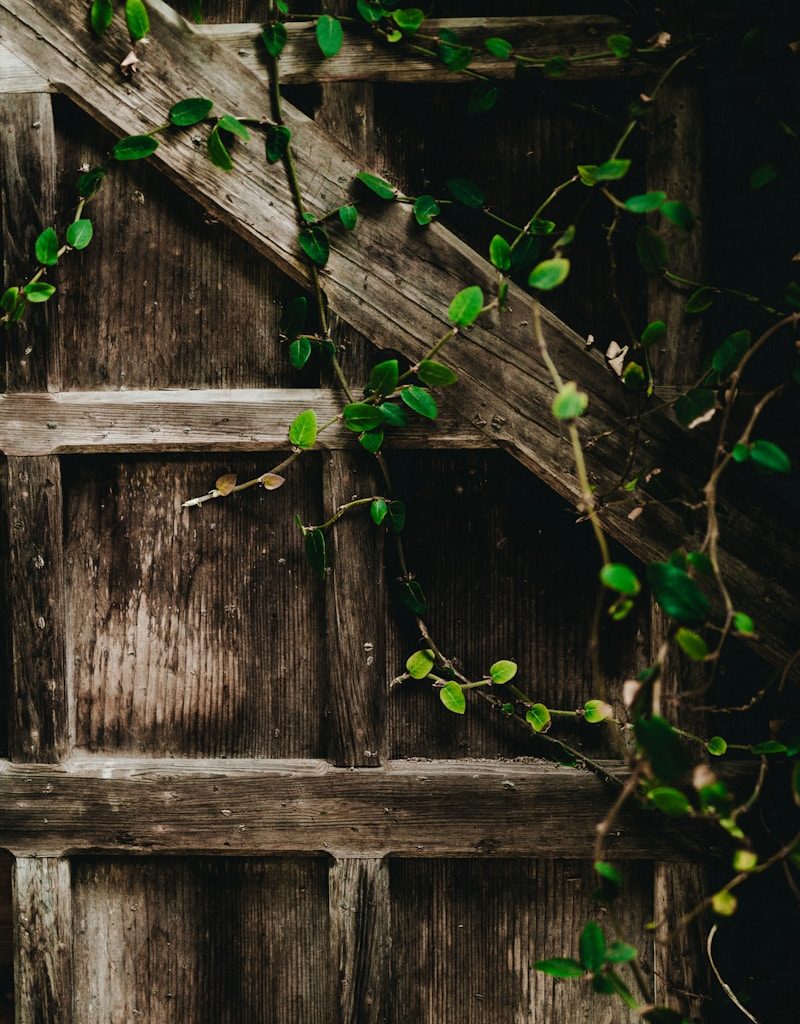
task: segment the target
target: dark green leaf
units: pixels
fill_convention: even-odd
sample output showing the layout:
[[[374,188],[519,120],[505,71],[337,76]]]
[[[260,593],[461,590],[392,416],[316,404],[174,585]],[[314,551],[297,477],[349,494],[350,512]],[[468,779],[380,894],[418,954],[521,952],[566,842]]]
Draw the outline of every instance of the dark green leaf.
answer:
[[[228,171],[233,168],[233,162],[229,152],[220,134],[218,125],[215,125],[209,134],[207,142],[207,150],[210,160],[216,166],[224,170]]]
[[[511,261],[512,253],[511,248],[506,239],[499,235],[495,235],[490,242],[490,248],[489,250],[491,263],[499,270],[504,273],[508,271],[511,267]]]
[[[779,754],[786,753],[787,749],[786,745],[774,740],[768,740],[751,746],[750,749],[752,753],[762,755]]]
[[[345,228],[350,231],[354,230],[357,224],[358,218],[358,212],[356,207],[351,205],[344,205],[339,208],[338,212],[340,221]]]
[[[579,949],[580,963],[585,970],[594,972],[600,969],[605,963],[606,947],[605,937],[602,929],[595,921],[588,921],[581,932],[579,943]]]
[[[388,510],[387,502],[382,497],[374,500],[370,506],[370,515],[373,521],[377,525],[381,525],[387,514]]]
[[[553,56],[545,61],[543,68],[544,77],[556,79],[565,76],[568,64],[568,60],[561,56]]]
[[[341,22],[336,18],[324,13],[317,21],[316,30],[317,42],[322,53],[325,58],[330,58],[336,55],[341,48],[343,41],[343,31]]]
[[[113,18],[113,9],[111,0],[93,0],[90,14],[90,18],[93,31],[98,35],[102,35],[110,25]]]
[[[779,173],[778,168],[773,164],[768,162],[760,165],[751,172],[749,179],[750,188],[753,190],[758,190],[764,187],[775,179]]]
[[[695,222],[695,218],[691,210],[685,203],[678,201],[667,201],[662,204],[660,208],[661,214],[665,217],[673,224],[683,230],[691,230],[694,226]]]
[[[126,0],[125,5],[125,13],[127,26],[131,39],[135,42],[144,38],[149,32],[150,28],[148,12],[142,0]]]
[[[393,19],[399,28],[406,32],[414,32],[421,26],[425,19],[425,12],[419,8],[407,8],[398,10],[392,13]]]
[[[630,168],[631,164],[631,160],[627,159],[611,159],[598,166],[594,172],[593,176],[596,181],[609,181],[618,180],[624,177]]]
[[[373,454],[379,451],[384,441],[385,436],[383,427],[381,426],[364,432],[359,436],[358,440],[363,448]]]
[[[541,262],[531,271],[528,281],[529,286],[546,291],[552,290],[562,284],[566,279],[570,270],[570,261],[562,257],[556,257]]]
[[[439,696],[442,703],[449,711],[458,714],[464,714],[466,709],[466,700],[461,686],[456,681],[448,681],[439,691]]]
[[[284,306],[279,324],[279,332],[290,339],[294,338],[302,332],[306,321],[307,311],[307,298],[301,295],[294,298]]]
[[[391,403],[382,403],[379,407],[384,415],[386,424],[395,427],[405,427],[407,424],[407,417],[405,411],[401,406]]]
[[[311,262],[321,268],[327,264],[329,258],[330,248],[328,237],[324,229],[319,226],[308,226],[300,229],[299,236],[299,244],[301,249]]]
[[[299,370],[303,368],[309,359],[311,351],[311,342],[308,337],[302,336],[292,341],[289,348],[289,354],[291,363],[294,368]]]
[[[716,393],[710,389],[704,388],[696,388],[683,395],[679,396],[674,405],[674,411],[679,422],[690,430],[711,419],[715,412],[717,405]]]
[[[463,178],[451,178],[446,182],[446,186],[451,195],[459,202],[471,208],[478,209],[482,208],[485,203],[485,196],[482,190],[476,183],[469,179]]]
[[[629,962],[635,959],[637,955],[637,949],[626,942],[616,941],[609,946],[607,953],[607,962],[612,963],[622,963]]]
[[[568,958],[553,958],[549,959],[536,961],[534,964],[534,969],[550,976],[563,979],[569,979],[582,977],[585,973],[583,967],[575,960]]]
[[[426,359],[421,361],[419,365],[418,376],[422,382],[430,387],[443,387],[448,386],[456,382],[458,378],[457,374],[449,368],[438,362]]]
[[[399,377],[399,365],[397,359],[390,359],[376,364],[371,370],[367,386],[367,391],[372,394],[388,395],[397,387]],[[381,412],[378,422],[383,422],[383,416]]]
[[[388,503],[387,509],[389,525],[393,533],[400,534],[404,528],[406,521],[406,510],[402,501],[394,500]]]
[[[146,158],[155,152],[159,144],[157,139],[149,135],[138,135],[124,138],[118,141],[113,148],[113,155],[117,161],[128,161]]]
[[[384,414],[377,406],[363,402],[348,403],[344,408],[342,413],[345,426],[350,430],[358,433],[371,430],[382,425],[384,421]]]
[[[388,182],[384,179],[371,173],[362,171],[357,174],[357,180],[363,184],[374,193],[384,200],[392,200],[396,198],[397,194],[397,190]]]
[[[266,129],[265,144],[266,157],[269,163],[274,164],[281,160],[286,154],[291,138],[291,132],[289,128],[283,125],[271,125]]]
[[[438,36],[438,50],[441,61],[452,71],[462,71],[472,62],[473,54],[471,47],[459,43],[456,33],[447,29],[440,29]]]
[[[490,37],[484,41],[485,49],[494,56],[502,60],[509,60],[513,52],[513,47],[511,43],[504,39],[497,37]]]
[[[363,19],[369,23],[373,24],[379,22],[386,12],[384,10],[379,0],[357,0],[357,8]]]
[[[236,136],[244,141],[248,141],[250,137],[250,133],[246,126],[237,118],[229,114],[225,114],[219,118],[217,123],[219,128]]]
[[[594,868],[597,874],[617,888],[621,887],[623,879],[620,871],[613,864],[603,861],[594,861]]]
[[[74,250],[84,250],[90,243],[93,236],[93,226],[91,220],[83,218],[73,222],[68,226],[66,234],[66,241]]]
[[[618,563],[607,563],[600,569],[600,581],[608,588],[625,595],[637,595],[640,591],[641,585],[634,571],[626,565]]]
[[[13,312],[19,300],[20,295],[20,291],[19,287],[13,286],[6,289],[0,298],[0,309],[7,313]]]
[[[665,322],[660,320],[649,323],[642,333],[641,338],[641,344],[645,347],[663,340],[666,336],[667,328]]]
[[[448,314],[450,321],[459,327],[466,327],[472,324],[481,313],[484,303],[484,297],[481,288],[477,286],[470,286],[459,292],[450,303]]]
[[[435,198],[429,195],[424,195],[417,198],[414,204],[413,211],[416,221],[422,226],[429,224],[435,217],[439,216],[441,209]]]
[[[208,116],[213,107],[213,101],[202,97],[195,97],[182,100],[172,106],[168,114],[168,118],[171,124],[180,127],[189,127],[198,124]]]
[[[308,409],[298,415],[293,422],[289,430],[289,439],[292,445],[302,449],[309,449],[314,446],[317,434],[317,418],[313,409]]]
[[[93,197],[99,190],[105,177],[108,172],[106,168],[102,167],[97,167],[79,176],[76,187],[79,196],[87,199]]]
[[[655,1007],[646,1011],[642,1015],[644,1020],[651,1024],[690,1024],[680,1012],[666,1007]]]
[[[270,57],[277,58],[285,47],[287,39],[287,31],[285,25],[280,22],[275,22],[265,26],[262,32],[262,37],[266,50]]]
[[[429,392],[421,388],[412,385],[403,389],[400,396],[403,402],[410,408],[421,416],[434,421],[438,415],[438,409],[436,401]]]
[[[681,791],[671,787],[657,787],[650,790],[648,794],[648,800],[654,804],[658,810],[670,817],[684,817],[691,811],[691,806],[687,798]]]
[[[35,255],[38,262],[46,266],[53,266],[57,264],[59,246],[57,234],[53,228],[46,228],[37,238],[35,244]]]
[[[704,312],[712,306],[715,295],[712,289],[705,287],[700,287],[693,292],[687,300],[685,309],[688,314],[699,314]]]
[[[420,615],[425,612],[427,605],[426,599],[423,591],[418,582],[413,580],[402,583],[400,591],[400,600],[415,614]]]
[[[23,292],[28,301],[32,303],[42,303],[48,301],[56,291],[55,286],[46,282],[39,281],[25,285]]]
[[[626,58],[630,57],[633,49],[633,40],[628,36],[624,34],[612,34],[607,39],[607,45],[609,50],[618,58]]]
[[[668,256],[665,242],[652,228],[645,226],[639,229],[636,240],[637,255],[642,266],[647,273],[659,273],[667,264]]]
[[[791,472],[791,461],[785,451],[777,445],[767,440],[757,440],[751,445],[750,454],[752,461],[763,468],[773,472],[787,474]]]
[[[736,369],[751,343],[751,335],[749,330],[740,330],[730,335],[718,348],[712,356],[712,368],[719,374],[722,379],[726,378]]]
[[[646,755],[657,778],[669,783],[675,781],[681,777],[689,766],[689,760],[677,734],[670,724],[657,715],[648,718],[640,717],[635,720],[634,727],[637,742]]]
[[[652,191],[647,193],[630,197],[625,203],[625,207],[631,212],[637,214],[645,214],[659,209],[666,199],[666,194],[662,191]]]
[[[468,102],[468,109],[469,113],[482,113],[490,110],[496,105],[500,95],[500,89],[490,80],[478,82],[471,90]]]
[[[327,560],[326,544],[324,535],[320,529],[312,529],[305,532],[305,546],[307,558],[315,574],[324,582],[326,578]]]
[[[685,570],[669,562],[657,562],[649,565],[647,569],[647,577],[657,602],[666,613],[679,622],[689,624],[704,621],[709,613],[709,604],[708,600]]]

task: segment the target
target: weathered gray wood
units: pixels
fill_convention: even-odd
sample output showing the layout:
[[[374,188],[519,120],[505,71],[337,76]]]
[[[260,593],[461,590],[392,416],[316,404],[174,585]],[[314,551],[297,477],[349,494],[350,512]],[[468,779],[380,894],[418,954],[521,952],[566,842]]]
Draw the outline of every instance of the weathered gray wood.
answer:
[[[429,19],[416,39],[420,46],[435,50],[434,38],[443,28],[456,32],[460,41],[479,51],[470,67],[474,71],[504,80],[514,78],[515,62],[495,59],[484,49],[484,41],[491,36],[499,36],[510,41],[519,55],[544,59],[557,55],[576,57],[604,50],[608,34],[626,31],[623,21],[612,16],[600,14],[533,17],[494,17]],[[283,80],[292,84],[362,81],[423,82],[465,82],[467,78],[449,71],[439,59],[406,51],[384,44],[366,29],[355,32],[347,30],[342,48],[333,60],[322,60],[316,41],[313,22],[288,24],[288,42],[281,59]],[[208,25],[196,27],[197,34],[213,40],[240,58],[246,67],[265,78],[266,72],[260,40],[261,26],[250,24]],[[640,76],[654,63],[640,57],[623,62],[611,57],[573,65],[567,72],[568,79],[615,79]]]
[[[51,457],[15,458],[7,459],[5,483],[7,487],[10,613],[10,630],[12,661],[9,730],[9,750],[12,758],[23,761],[48,762],[56,761],[67,752],[70,742],[70,714],[65,666],[63,528],[63,508],[60,467],[57,459]]]
[[[56,190],[58,177],[51,98],[47,95],[0,95],[0,242],[4,287],[14,284],[20,286],[27,282],[35,269],[34,242],[43,229],[54,224]],[[56,320],[56,303],[50,302],[19,325],[3,332],[3,356],[5,391],[46,389],[48,383],[58,387],[57,347],[51,341]],[[47,274],[52,279],[59,273],[56,269]]]
[[[184,21],[158,0],[151,4],[152,35],[147,58],[160,74],[139,76],[135,90],[117,85],[116,59],[120,41],[113,30],[99,42],[90,37],[82,12],[50,1],[34,4],[28,0],[1,0],[0,27],[34,66],[46,69],[62,90],[117,134],[146,130],[161,122],[175,97],[209,92],[220,106],[243,115],[261,108],[264,93],[257,77],[245,72],[212,41],[199,38]],[[420,358],[443,327],[448,299],[468,281],[492,290],[492,269],[439,224],[421,233],[410,227],[408,211],[395,204],[382,204],[379,215],[364,218],[356,238],[337,238],[325,282],[334,310],[381,347],[399,347],[412,361]],[[553,387],[536,355],[531,335],[534,299],[512,287],[510,312],[496,327],[478,326],[449,350],[450,361],[461,377],[444,398],[569,500],[579,501],[578,485],[566,464],[566,447],[550,415]],[[237,173],[223,179],[185,136],[162,145],[154,160],[186,190],[290,274],[305,283],[308,277],[295,245],[295,221],[281,174],[266,168],[256,148],[236,150]],[[720,559],[736,603],[746,608],[768,603],[759,651],[780,663],[797,635],[798,601],[793,594],[792,537],[762,516],[750,518],[737,501],[737,510],[725,509],[727,548]],[[590,473],[599,490],[613,485],[628,456],[628,439],[624,431],[609,431],[627,412],[627,398],[601,361],[563,324],[545,313],[545,329],[552,354],[566,378],[579,380],[590,396],[589,415],[581,420],[585,434],[599,437],[591,449]],[[284,111],[300,158],[301,184],[313,210],[329,209],[360,165],[288,103]],[[627,518],[633,499],[612,504],[601,511],[606,528],[644,560],[658,559],[686,540],[683,519],[673,507],[652,501],[635,522]],[[699,476],[697,443],[658,416],[651,416],[641,437],[641,468],[681,463]],[[772,535],[768,563],[758,542],[766,529]]]
[[[535,761],[390,762],[380,769],[340,769],[320,761],[99,758],[74,759],[57,766],[0,763],[0,807],[5,845],[17,856],[88,852],[249,854],[326,852],[338,857],[429,856],[590,856],[596,826],[616,792],[590,772]],[[631,808],[622,815],[608,845],[610,859],[680,859],[715,850],[713,835],[699,823],[697,830]],[[618,762],[604,762],[606,769],[625,771]],[[734,787],[746,784],[732,767]],[[744,768],[737,773],[752,780],[752,769]]]
[[[17,1024],[73,1024],[73,997],[70,866],[67,861],[52,857],[21,857],[16,860],[14,874],[15,970],[15,1004]]]
[[[337,415],[343,406],[341,393],[328,389],[212,389],[208,390],[124,391],[68,391],[56,393],[31,393],[0,396],[0,451],[8,455],[21,456],[115,452],[207,451],[253,451],[287,447],[288,426],[301,411],[313,406],[321,423]],[[387,446],[401,448],[492,448],[491,440],[448,410],[433,426],[414,424],[388,434]],[[322,449],[354,448],[355,436],[338,423],[318,436]]]
[[[331,974],[327,936],[327,866],[324,859],[189,859],[151,858],[78,859],[73,862],[73,898],[76,1019],[82,1024],[208,1024],[261,1024],[265,1022],[332,1024],[330,1009]]]
[[[52,91],[52,87],[46,78],[27,65],[19,56],[4,46],[0,45],[0,94],[35,93]]]
[[[384,1024],[389,1015],[389,970],[391,950],[389,867],[387,861],[376,858],[350,858],[335,860],[331,866],[329,885],[329,911],[331,930],[331,956],[337,975],[337,1001],[341,1024]]]

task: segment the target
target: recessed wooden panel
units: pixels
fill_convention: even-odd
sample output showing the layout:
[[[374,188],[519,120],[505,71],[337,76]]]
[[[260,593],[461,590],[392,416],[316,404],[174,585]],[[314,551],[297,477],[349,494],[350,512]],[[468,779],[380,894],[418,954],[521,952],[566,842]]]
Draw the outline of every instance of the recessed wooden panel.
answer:
[[[582,1024],[616,1024],[624,1014],[618,1003],[594,994],[586,981],[558,981],[532,970],[536,959],[577,955],[579,931],[590,917],[602,923],[610,942],[614,930],[592,902],[593,879],[590,867],[580,862],[540,860],[501,861],[391,861],[393,948],[392,1024],[440,1024],[445,1020],[464,1024],[532,1024],[546,1021]],[[646,864],[627,871],[620,914],[631,935],[639,937],[652,913],[651,869]],[[639,948],[647,964],[652,951],[646,946]]]
[[[73,924],[75,971],[75,1024],[264,1024],[273,1021],[331,1024],[328,937],[327,866],[326,860],[111,860],[79,860],[73,863]]]
[[[207,491],[222,472],[235,472],[242,480],[268,468],[274,461],[236,458],[222,460],[133,458],[123,462],[110,458],[64,460],[66,479],[65,530],[69,652],[68,661],[74,695],[77,746],[94,750],[214,756],[306,757],[322,754],[324,587],[308,571],[293,513],[320,521],[319,467],[312,455],[293,466],[284,488],[269,493],[258,488],[193,510],[181,509],[183,499]]]
[[[480,678],[498,658],[511,658],[519,664],[518,686],[531,697],[554,709],[574,709],[602,692],[593,680],[589,646],[597,589],[598,552],[588,524],[576,524],[576,516],[555,494],[502,453],[463,453],[408,456],[398,453],[391,459],[398,492],[408,504],[408,524],[405,535],[409,563],[425,590],[430,604],[426,619],[440,648],[472,679]],[[445,711],[428,684],[407,682],[390,693],[391,753],[394,757],[496,756],[544,752],[543,744],[472,698],[463,718]],[[602,615],[601,667],[609,695],[619,695],[619,683],[647,661],[640,645],[647,636],[649,611],[643,599],[625,622],[613,623]],[[565,724],[562,720],[552,731],[589,751],[620,750],[620,737],[605,727]],[[398,675],[418,638],[406,612],[395,615],[399,629],[389,650],[388,675]]]

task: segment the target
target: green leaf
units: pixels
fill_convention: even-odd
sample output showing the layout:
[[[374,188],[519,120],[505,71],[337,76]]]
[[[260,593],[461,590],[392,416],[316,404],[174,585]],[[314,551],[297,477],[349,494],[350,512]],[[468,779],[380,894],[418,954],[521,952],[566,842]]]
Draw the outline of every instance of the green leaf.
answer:
[[[713,909],[718,915],[728,917],[733,915],[737,908],[737,898],[727,890],[723,889],[713,895],[711,903]]]
[[[457,177],[449,179],[446,183],[446,187],[454,199],[466,206],[475,209],[481,209],[485,204],[485,196],[482,190],[473,180]]]
[[[772,472],[787,474],[791,472],[791,461],[785,451],[777,445],[767,440],[757,440],[751,445],[750,454],[752,461],[763,468]]]
[[[496,235],[491,239],[489,252],[492,265],[504,273],[510,270],[512,254],[511,248],[507,240],[500,235]]]
[[[565,383],[553,401],[551,408],[553,416],[560,421],[570,421],[582,416],[588,406],[589,399],[587,394],[579,390],[575,381]]]
[[[48,301],[56,291],[55,286],[46,282],[41,281],[25,285],[23,292],[28,301],[32,303],[42,303]]]
[[[307,298],[302,295],[294,298],[284,306],[279,324],[279,333],[291,339],[299,335],[302,331],[305,324],[307,313]]]
[[[311,342],[308,337],[302,336],[292,341],[289,348],[289,353],[290,361],[293,367],[298,370],[303,368],[307,362],[311,353]]]
[[[540,235],[548,235],[552,234],[556,226],[555,222],[546,219],[538,218],[533,218],[530,224],[530,230],[534,233]],[[566,244],[560,241],[559,241],[558,245]]]
[[[433,667],[435,662],[435,658],[433,652],[427,648],[416,652],[409,657],[406,663],[406,670],[411,677],[418,680],[426,678]]]
[[[604,586],[619,593],[626,595],[635,595],[640,592],[641,584],[635,573],[626,565],[618,563],[607,563],[600,570],[600,579]]]
[[[438,51],[441,61],[452,71],[462,71],[472,62],[473,54],[471,47],[460,44],[456,33],[447,29],[440,29],[438,35]]]
[[[710,288],[704,286],[699,288],[692,293],[687,300],[685,308],[686,312],[694,315],[702,313],[709,309],[714,302],[715,294]]]
[[[357,8],[363,19],[369,23],[374,24],[380,21],[386,14],[379,0],[357,0]]]
[[[125,5],[125,14],[127,26],[131,39],[135,42],[144,38],[150,32],[150,26],[148,13],[143,0],[126,0]]]
[[[343,409],[342,414],[345,426],[350,430],[358,433],[371,430],[382,425],[384,421],[384,416],[382,412],[377,406],[362,402],[348,403]]]
[[[688,767],[688,758],[677,734],[671,725],[662,718],[656,715],[649,717],[639,717],[634,724],[635,735],[640,748],[644,751],[657,778],[666,782],[678,780]]]
[[[213,107],[213,101],[209,99],[200,97],[194,97],[182,100],[173,105],[168,114],[168,119],[171,124],[180,127],[190,127],[202,122],[209,114]]]
[[[725,380],[738,366],[751,344],[751,335],[749,330],[741,330],[732,334],[717,348],[712,357],[712,368]]]
[[[565,979],[572,979],[582,977],[585,972],[582,966],[576,960],[569,958],[553,958],[549,959],[536,961],[533,969],[556,978]]]
[[[733,861],[733,869],[738,872],[745,871],[751,871],[758,865],[758,857],[755,852],[747,849],[738,849],[734,852]]]
[[[405,427],[407,424],[407,416],[404,408],[396,404],[390,403],[382,403],[379,407],[384,415],[386,424],[395,427]]]
[[[705,745],[707,752],[714,756],[723,756],[727,750],[727,742],[722,736],[714,736],[709,739]]]
[[[388,503],[387,510],[389,525],[393,533],[400,534],[405,526],[406,518],[406,510],[404,504],[398,500],[393,500]],[[422,600],[423,606],[425,602],[423,594]],[[422,593],[420,587],[420,594]]]
[[[750,751],[755,754],[763,755],[780,754],[786,753],[787,749],[786,745],[774,740],[768,740],[751,746]]]
[[[285,46],[287,41],[287,31],[285,25],[281,22],[274,22],[265,26],[262,32],[262,38],[267,52],[270,57],[277,58],[280,54]]]
[[[225,114],[219,118],[217,124],[219,129],[226,131],[236,136],[244,141],[248,141],[250,137],[250,133],[246,126],[237,118],[229,114]]]
[[[305,530],[305,546],[307,558],[314,572],[322,581],[326,581],[327,557],[326,544],[324,536],[321,530],[317,529]]]
[[[655,1007],[642,1013],[644,1020],[651,1024],[689,1024],[681,1012],[665,1007]]]
[[[72,248],[79,251],[85,249],[91,242],[93,235],[93,226],[91,220],[83,218],[71,223],[68,227],[66,233],[66,241]]]
[[[111,0],[93,0],[90,14],[90,18],[92,29],[98,36],[103,34],[110,25],[113,18],[113,9]]]
[[[13,286],[6,289],[0,298],[0,307],[4,312],[11,313],[17,305],[20,295],[20,291],[19,287]]]
[[[687,656],[696,661],[702,661],[708,656],[709,652],[707,644],[703,637],[697,633],[684,627],[677,629],[676,640],[678,644]]]
[[[399,28],[406,32],[414,32],[421,26],[425,19],[425,12],[419,8],[407,8],[398,10],[392,12],[392,17]]]
[[[636,948],[627,943],[619,941],[614,941],[609,947],[607,951],[607,962],[612,963],[624,963],[636,960],[637,952]]]
[[[376,195],[385,200],[394,200],[397,196],[397,190],[388,182],[384,179],[368,172],[362,171],[357,174],[356,178]]]
[[[592,724],[598,724],[605,720],[612,714],[613,710],[609,704],[602,700],[598,699],[591,699],[584,703],[584,718],[587,723]]]
[[[377,525],[381,525],[385,518],[388,512],[388,506],[386,501],[382,498],[377,498],[370,504],[370,515],[373,521]]]
[[[269,125],[266,131],[265,140],[265,150],[268,163],[273,164],[281,160],[286,155],[291,138],[291,132],[289,128],[283,125]]]
[[[755,624],[752,618],[744,612],[735,612],[733,616],[733,625],[736,632],[744,636],[755,636]]]
[[[580,963],[585,970],[594,972],[599,970],[605,963],[606,951],[606,940],[602,929],[595,921],[588,921],[582,930],[579,941],[579,951]]]
[[[428,224],[441,213],[441,209],[435,198],[429,195],[422,195],[415,200],[413,211],[417,223],[423,226]]]
[[[467,108],[469,113],[473,114],[487,112],[495,107],[500,96],[500,88],[490,80],[485,81],[480,81],[473,86],[469,96]]]
[[[770,183],[778,176],[779,170],[774,164],[767,162],[756,167],[751,173],[749,177],[749,185],[752,190],[758,190]]]
[[[197,24],[203,24],[202,7],[203,0],[190,0],[189,7],[191,19]]]
[[[553,56],[545,61],[543,68],[543,72],[546,78],[563,78],[566,73],[568,65],[568,59],[561,56]]]
[[[691,811],[691,806],[687,798],[681,791],[671,787],[657,787],[650,790],[648,794],[648,800],[654,804],[658,810],[670,817],[684,817]]]
[[[513,47],[511,43],[504,39],[497,37],[490,37],[484,41],[484,45],[487,51],[494,56],[502,60],[509,60],[513,52]]]
[[[293,422],[289,430],[289,439],[292,445],[302,449],[309,449],[313,447],[316,441],[317,431],[317,417],[313,409],[308,409],[298,415]]]
[[[717,406],[716,394],[713,390],[705,388],[696,388],[678,397],[673,407],[675,414],[680,423],[686,427],[692,429],[708,421],[715,413]]]
[[[49,227],[44,230],[37,238],[35,244],[35,255],[38,262],[43,265],[48,266],[53,266],[57,264],[59,246],[57,234],[53,228]]]
[[[507,660],[499,660],[492,665],[489,670],[489,675],[493,683],[497,685],[501,685],[507,683],[517,675],[518,667],[513,661]]]
[[[445,387],[451,385],[457,381],[458,375],[449,368],[440,363],[428,359],[424,359],[419,363],[418,376],[422,382],[430,387]]]
[[[416,615],[423,615],[427,606],[427,602],[423,591],[419,583],[414,580],[410,580],[403,583],[400,590],[400,598],[405,605]]]
[[[657,562],[649,565],[647,569],[647,578],[657,602],[667,615],[681,623],[688,624],[705,621],[709,613],[709,604],[708,600],[685,570],[669,562]]]
[[[563,257],[557,257],[540,262],[531,272],[528,281],[529,286],[545,291],[553,290],[565,281],[570,271],[570,261]]]
[[[340,51],[343,41],[343,31],[341,22],[336,18],[324,13],[317,21],[316,30],[316,40],[324,58],[330,58],[334,56]]]
[[[678,201],[667,201],[662,204],[660,208],[661,214],[669,220],[672,224],[685,231],[691,230],[694,226],[695,222],[695,217],[691,210],[685,203]]]
[[[511,271],[518,280],[525,280],[536,265],[541,247],[539,237],[529,234],[523,237],[521,241],[511,253]]]
[[[739,464],[750,460],[750,446],[742,443],[737,443],[732,450],[731,453],[733,460]]]
[[[666,193],[662,191],[652,191],[644,194],[636,195],[631,197],[625,201],[625,205],[626,209],[635,214],[645,214],[659,209],[666,199]]]
[[[466,699],[460,685],[454,681],[448,681],[439,691],[439,696],[442,703],[449,711],[458,714],[464,714],[466,709]]]
[[[537,734],[547,729],[551,722],[551,716],[547,707],[541,703],[535,703],[530,707],[526,713],[526,720]]]
[[[327,264],[330,252],[330,246],[327,234],[322,227],[315,225],[301,228],[299,234],[299,244],[302,251],[313,264],[321,268]]]
[[[403,389],[400,396],[403,402],[410,408],[421,416],[428,419],[433,420],[437,419],[438,413],[437,403],[431,394],[427,391],[423,389],[412,385]]]
[[[624,34],[612,34],[606,40],[608,48],[616,57],[623,59],[630,57],[633,49],[633,40],[628,36]]]
[[[452,299],[448,311],[449,320],[459,327],[466,327],[472,324],[481,313],[484,303],[484,294],[479,286],[471,286],[462,290]]]
[[[209,134],[207,142],[207,150],[209,158],[214,165],[224,170],[229,171],[233,169],[233,161],[227,148],[221,137],[218,125],[215,125]]]
[[[608,181],[619,180],[625,176],[630,168],[631,164],[631,160],[627,159],[611,159],[596,167],[593,173],[594,181]]]
[[[385,433],[383,427],[381,426],[362,433],[358,439],[360,445],[366,450],[373,454],[379,451],[385,439]]]
[[[127,137],[120,140],[113,146],[113,155],[117,161],[129,161],[147,158],[157,150],[159,144],[157,139],[149,135],[138,135]]]
[[[367,391],[372,394],[386,395],[392,392],[397,387],[399,378],[399,365],[397,359],[390,359],[376,364],[371,370],[367,385]],[[377,422],[383,422],[383,413]]]
[[[613,864],[603,861],[594,861],[594,868],[597,874],[617,888],[621,887],[623,879],[620,871]]]
[[[355,229],[358,221],[358,212],[356,207],[351,205],[344,205],[339,208],[338,212],[339,218],[342,224],[347,230],[351,231]]]
[[[663,239],[650,226],[645,226],[639,229],[636,240],[636,250],[639,261],[645,271],[654,274],[658,273],[667,265],[668,257],[666,245]]]
[[[77,181],[76,186],[78,194],[81,198],[91,198],[97,194],[108,171],[106,167],[97,167],[80,175]]]

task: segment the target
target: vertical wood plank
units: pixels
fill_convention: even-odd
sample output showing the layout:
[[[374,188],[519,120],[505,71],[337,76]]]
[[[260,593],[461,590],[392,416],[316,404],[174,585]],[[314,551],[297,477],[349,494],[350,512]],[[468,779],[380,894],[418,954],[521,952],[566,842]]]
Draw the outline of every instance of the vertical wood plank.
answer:
[[[336,973],[341,1024],[381,1024],[388,1019],[388,1004],[390,933],[389,871],[386,861],[372,858],[349,858],[334,862],[331,867],[329,887],[329,905],[332,958]]]
[[[56,166],[55,140],[51,99],[47,94],[0,95],[0,243],[2,247],[3,282],[20,286],[27,281],[35,268],[34,241],[44,228],[55,224]],[[24,320],[3,334],[5,389],[20,391],[39,390],[58,383],[57,346],[50,341],[57,312],[55,299],[29,310]]]
[[[67,753],[70,742],[70,718],[65,666],[63,532],[63,508],[59,459],[53,457],[12,457],[7,463],[9,549],[10,625],[12,659],[9,752],[13,760],[48,763],[56,762]]]
[[[17,858],[14,873],[15,930],[16,955],[15,962],[15,1000],[17,1024],[73,1024],[72,1000],[73,996],[70,865],[65,859],[45,858]]]

